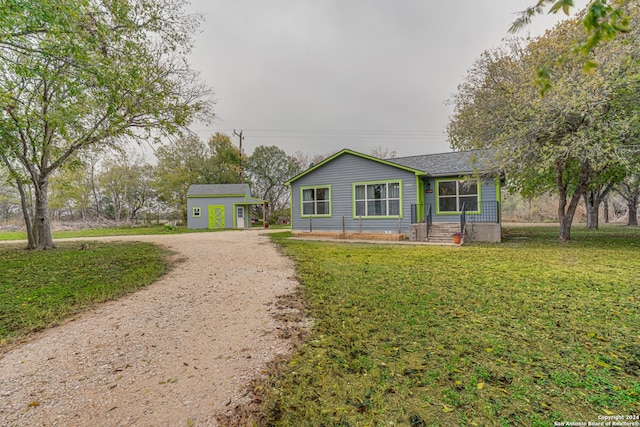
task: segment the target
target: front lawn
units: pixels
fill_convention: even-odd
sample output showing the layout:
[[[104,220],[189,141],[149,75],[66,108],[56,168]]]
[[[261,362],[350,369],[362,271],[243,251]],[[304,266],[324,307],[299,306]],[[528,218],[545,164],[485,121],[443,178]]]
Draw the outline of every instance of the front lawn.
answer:
[[[166,249],[149,243],[133,242],[129,243],[63,242],[58,244],[58,249],[46,251],[27,251],[16,245],[0,245],[0,346],[14,338],[55,324],[85,308],[130,293],[155,281],[169,269]]]
[[[274,237],[295,260],[304,295],[314,324],[308,341],[267,389],[263,411],[267,423],[285,426],[392,426],[490,426],[495,425],[550,426],[557,422],[599,422],[599,416],[640,414],[640,230],[618,227],[592,233],[575,228],[572,243],[557,244],[557,229],[512,229],[503,245],[476,244],[459,247],[412,246],[307,242],[282,239],[286,234]]]
[[[209,232],[213,230],[197,230],[189,229],[184,226],[173,227],[167,227],[164,225],[146,225],[144,226],[126,226],[98,228],[92,228],[73,230],[63,230],[51,232],[55,244],[57,239],[84,237],[97,237],[112,236],[141,235],[174,234],[200,232]],[[5,231],[0,233],[0,241],[13,240],[27,240],[26,232],[22,231]]]

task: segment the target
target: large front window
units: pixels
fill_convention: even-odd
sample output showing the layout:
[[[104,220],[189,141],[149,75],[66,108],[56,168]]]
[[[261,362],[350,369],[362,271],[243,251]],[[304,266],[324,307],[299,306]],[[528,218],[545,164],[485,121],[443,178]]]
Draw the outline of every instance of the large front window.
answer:
[[[355,217],[376,217],[401,216],[401,182],[381,182],[379,183],[363,183],[354,185],[354,193]]]
[[[438,213],[456,213],[461,212],[464,204],[466,211],[474,212],[478,210],[478,202],[479,198],[478,183],[478,179],[468,179],[464,180],[441,180],[437,182],[438,200]]]
[[[330,205],[331,201],[331,191],[330,187],[316,187],[312,188],[302,188],[302,216],[331,216],[331,209]]]

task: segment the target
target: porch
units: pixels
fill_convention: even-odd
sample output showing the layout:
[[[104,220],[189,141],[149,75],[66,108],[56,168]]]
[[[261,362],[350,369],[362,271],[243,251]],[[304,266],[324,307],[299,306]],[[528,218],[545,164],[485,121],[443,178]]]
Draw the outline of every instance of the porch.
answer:
[[[479,209],[469,211],[463,202],[458,221],[452,221],[450,216],[442,220],[434,213],[435,208],[431,205],[411,204],[411,226],[409,236],[409,240],[432,242],[451,242],[453,233],[461,232],[465,241],[501,242],[501,225],[500,202],[496,201],[480,202]]]

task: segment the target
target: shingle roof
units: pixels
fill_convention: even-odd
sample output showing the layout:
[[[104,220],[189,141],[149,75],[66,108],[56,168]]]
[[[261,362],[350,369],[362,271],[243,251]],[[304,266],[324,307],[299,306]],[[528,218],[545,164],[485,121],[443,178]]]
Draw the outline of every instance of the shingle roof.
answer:
[[[468,174],[473,173],[478,170],[482,171],[488,169],[484,164],[491,153],[487,150],[473,150],[471,151],[440,153],[387,159],[387,161],[422,171],[431,176],[438,176]]]
[[[242,194],[250,197],[250,189],[248,184],[193,184],[188,188],[187,196],[221,195]]]

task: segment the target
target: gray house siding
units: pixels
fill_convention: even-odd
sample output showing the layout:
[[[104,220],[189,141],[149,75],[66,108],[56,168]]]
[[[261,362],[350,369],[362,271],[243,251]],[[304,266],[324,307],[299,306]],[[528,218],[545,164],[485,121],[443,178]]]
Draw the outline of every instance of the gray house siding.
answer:
[[[417,186],[415,173],[347,153],[346,153],[315,169],[291,183],[291,208],[292,230],[297,231],[332,231],[343,231],[343,222],[345,232],[387,232],[391,233],[408,232],[411,221],[411,205],[416,203]],[[354,218],[353,198],[354,194],[354,183],[370,183],[379,181],[401,181],[401,218]],[[330,188],[331,196],[330,216],[316,216],[306,217],[302,214],[301,203],[303,187],[316,187],[326,186]]]

